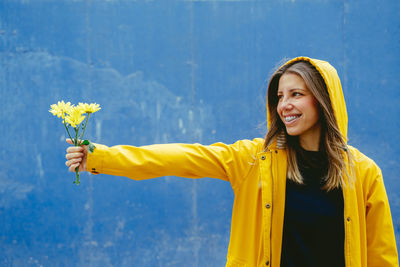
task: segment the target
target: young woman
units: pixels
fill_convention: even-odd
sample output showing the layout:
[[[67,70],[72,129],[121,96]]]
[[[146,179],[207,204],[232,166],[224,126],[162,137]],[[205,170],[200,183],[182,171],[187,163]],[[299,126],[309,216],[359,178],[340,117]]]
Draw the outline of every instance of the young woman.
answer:
[[[304,57],[298,57],[287,62],[274,73],[268,85],[268,131],[265,139],[242,140],[230,145],[219,143],[208,146],[197,144],[167,144],[138,147],[128,146],[109,147],[97,144],[93,154],[88,154],[85,146],[67,148],[66,164],[72,172],[79,166],[80,171],[86,170],[96,174],[101,173],[128,177],[137,180],[170,175],[193,178],[210,177],[222,179],[230,182],[235,194],[231,228],[231,234],[226,266],[358,266],[398,266],[398,257],[390,210],[380,169],[373,161],[351,146],[347,145],[347,113],[339,78],[334,68],[327,62]]]

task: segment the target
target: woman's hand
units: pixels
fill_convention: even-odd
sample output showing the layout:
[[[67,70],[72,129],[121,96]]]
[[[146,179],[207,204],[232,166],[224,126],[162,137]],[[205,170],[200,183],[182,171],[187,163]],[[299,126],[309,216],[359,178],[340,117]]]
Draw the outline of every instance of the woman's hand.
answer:
[[[66,157],[67,161],[65,163],[68,168],[69,166],[69,171],[74,172],[75,172],[76,167],[79,167],[79,172],[86,171],[86,164],[87,158],[88,146],[87,145],[83,145],[81,146],[71,146],[67,148],[66,153],[67,151]],[[67,143],[73,145],[73,141],[70,139],[66,139]]]

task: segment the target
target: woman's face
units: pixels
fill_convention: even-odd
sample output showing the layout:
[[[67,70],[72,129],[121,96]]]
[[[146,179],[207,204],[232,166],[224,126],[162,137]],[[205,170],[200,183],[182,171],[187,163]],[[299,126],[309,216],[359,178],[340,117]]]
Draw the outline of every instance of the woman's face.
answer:
[[[320,135],[321,129],[319,121],[319,110],[317,101],[307,87],[303,79],[299,75],[291,73],[286,73],[281,76],[279,83],[277,96],[279,100],[277,108],[277,111],[286,128],[288,134],[294,136],[299,136],[300,143],[303,148],[309,150],[318,150],[319,146]]]

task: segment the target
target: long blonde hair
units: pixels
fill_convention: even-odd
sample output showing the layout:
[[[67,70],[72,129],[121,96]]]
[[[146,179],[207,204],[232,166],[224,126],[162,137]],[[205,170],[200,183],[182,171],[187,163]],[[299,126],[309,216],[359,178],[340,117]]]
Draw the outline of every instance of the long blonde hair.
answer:
[[[302,185],[303,179],[298,166],[298,160],[296,154],[296,149],[300,146],[298,136],[289,136],[286,129],[277,112],[278,98],[277,94],[280,77],[285,73],[290,73],[295,74],[301,77],[310,91],[318,102],[320,117],[321,130],[320,149],[326,154],[328,161],[328,170],[324,180],[324,184],[323,189],[328,191],[343,186],[344,183],[343,178],[344,174],[348,175],[345,162],[344,154],[347,154],[347,158],[350,164],[352,159],[350,151],[348,151],[345,139],[339,130],[338,124],[333,109],[326,85],[321,75],[315,67],[310,63],[306,61],[298,61],[285,65],[278,69],[272,76],[269,83],[267,97],[270,125],[265,140],[264,147],[266,148],[275,140],[284,140],[288,157],[287,178]]]

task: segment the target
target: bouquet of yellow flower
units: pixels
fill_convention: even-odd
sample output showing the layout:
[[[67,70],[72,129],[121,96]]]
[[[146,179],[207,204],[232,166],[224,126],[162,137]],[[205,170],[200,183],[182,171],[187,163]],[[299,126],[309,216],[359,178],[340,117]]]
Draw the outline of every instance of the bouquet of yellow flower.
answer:
[[[69,137],[73,142],[75,146],[88,145],[89,154],[93,152],[95,147],[89,140],[83,140],[83,138],[87,125],[90,114],[94,113],[101,109],[99,104],[93,103],[89,104],[85,103],[80,103],[76,106],[71,104],[70,102],[58,101],[58,103],[50,106],[52,108],[48,111],[57,117],[61,118],[66,130]],[[76,174],[76,181],[72,182],[78,185],[80,184],[79,175],[79,169],[78,166],[75,170]],[[70,127],[72,127],[74,132],[74,138],[71,136]],[[83,123],[84,119],[86,121]]]

